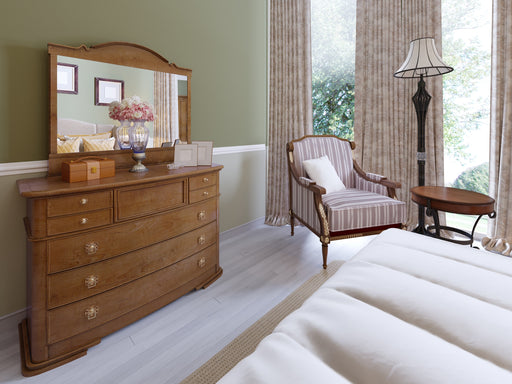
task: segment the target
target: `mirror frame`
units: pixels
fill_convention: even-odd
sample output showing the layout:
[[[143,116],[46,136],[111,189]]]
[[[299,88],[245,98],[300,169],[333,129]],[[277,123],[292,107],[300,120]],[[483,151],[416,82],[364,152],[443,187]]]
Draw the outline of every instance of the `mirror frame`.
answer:
[[[95,155],[114,159],[116,163],[116,168],[128,168],[133,165],[132,150],[118,150],[83,153],[84,152],[57,154],[57,56],[64,56],[126,66],[187,76],[187,132],[182,136],[180,131],[180,138],[182,142],[185,137],[187,142],[191,142],[191,82],[192,70],[176,66],[174,63],[170,63],[163,57],[149,48],[136,44],[124,42],[110,42],[88,47],[84,44],[77,47],[48,43],[49,67],[50,75],[49,98],[49,124],[50,128],[49,141],[49,161],[48,176],[61,174],[61,163],[90,155]],[[174,147],[164,148],[147,148],[145,164],[153,164],[174,161]]]

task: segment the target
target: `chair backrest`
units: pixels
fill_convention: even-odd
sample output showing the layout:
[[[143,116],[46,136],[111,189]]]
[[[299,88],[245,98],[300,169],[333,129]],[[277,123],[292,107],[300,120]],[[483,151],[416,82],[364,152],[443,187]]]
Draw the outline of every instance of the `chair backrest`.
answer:
[[[347,188],[354,188],[353,166],[352,149],[349,141],[332,136],[306,136],[293,142],[293,153],[296,170],[300,176],[308,177],[301,163],[305,160],[327,156],[333,165],[340,178]]]

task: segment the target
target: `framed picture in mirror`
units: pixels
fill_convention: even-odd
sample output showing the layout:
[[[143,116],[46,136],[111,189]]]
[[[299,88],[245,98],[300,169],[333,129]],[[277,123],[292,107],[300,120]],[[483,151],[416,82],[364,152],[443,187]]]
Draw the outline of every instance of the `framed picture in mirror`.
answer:
[[[104,106],[108,106],[110,103],[115,101],[120,102],[124,97],[124,80],[117,80],[101,78],[95,77],[95,105]]]
[[[63,63],[57,63],[57,93],[72,94],[78,94],[78,65]]]

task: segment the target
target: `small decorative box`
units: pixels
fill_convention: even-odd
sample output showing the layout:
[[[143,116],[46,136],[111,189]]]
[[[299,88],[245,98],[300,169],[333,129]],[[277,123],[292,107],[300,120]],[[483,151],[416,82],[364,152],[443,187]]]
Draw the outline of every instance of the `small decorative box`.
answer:
[[[111,159],[96,157],[87,157],[71,161],[62,163],[61,170],[62,179],[70,183],[116,176],[115,175],[115,161]]]

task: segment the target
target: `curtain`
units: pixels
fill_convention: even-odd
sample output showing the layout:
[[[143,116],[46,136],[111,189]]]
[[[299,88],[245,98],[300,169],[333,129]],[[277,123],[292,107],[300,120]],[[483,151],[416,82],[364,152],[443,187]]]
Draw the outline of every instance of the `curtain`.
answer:
[[[179,137],[178,94],[177,75],[161,72],[155,72],[154,77],[154,98],[155,110],[154,133],[154,147],[160,147],[163,142],[172,142]]]
[[[512,76],[512,5],[510,0],[493,0],[493,20],[491,86],[490,158],[490,174],[489,193],[496,201],[495,209],[496,213],[496,220],[490,220],[488,229],[490,237],[482,239],[482,244],[487,249],[511,255],[512,231],[512,199],[510,192],[512,181]]]
[[[358,0],[357,5],[354,139],[356,144],[355,157],[361,167],[366,171],[385,175],[388,179],[402,183],[402,188],[397,191],[397,197],[407,203],[409,229],[415,227],[418,221],[418,208],[410,199],[410,188],[418,184],[418,170],[416,157],[417,147],[417,120],[412,98],[418,87],[418,79],[394,79],[393,74],[406,59],[410,41],[422,37],[433,37],[439,53],[441,53],[441,0],[409,0],[405,1],[389,0]],[[427,90],[432,97],[429,107],[425,124],[426,138],[425,144],[427,157],[426,162],[425,185],[444,185],[444,161],[442,103],[442,76],[424,78]]]
[[[269,115],[268,150],[266,208],[265,223],[271,225],[285,225],[289,222],[288,183],[288,175],[286,153],[286,143],[292,140],[312,133],[311,57],[310,27],[311,21],[310,0],[270,0],[270,14]]]

